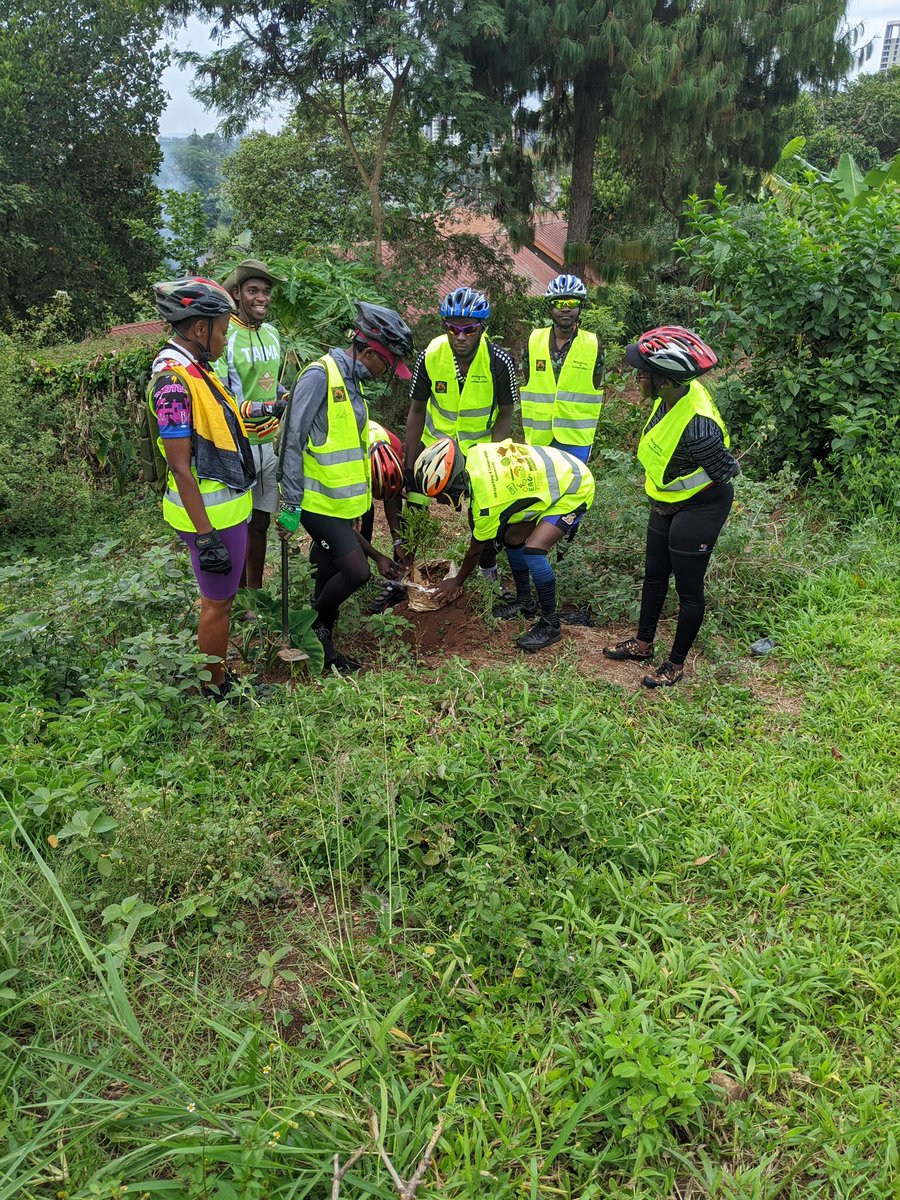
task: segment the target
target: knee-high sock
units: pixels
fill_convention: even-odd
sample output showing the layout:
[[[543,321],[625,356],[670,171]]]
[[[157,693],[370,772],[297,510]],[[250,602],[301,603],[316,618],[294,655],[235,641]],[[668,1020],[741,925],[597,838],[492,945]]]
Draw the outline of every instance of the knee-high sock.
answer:
[[[531,603],[531,577],[522,547],[507,547],[506,552],[516,590],[516,600],[520,603]]]
[[[535,586],[542,616],[546,618],[555,617],[556,613],[556,585],[554,571],[548,560],[547,551],[526,547],[522,553]]]

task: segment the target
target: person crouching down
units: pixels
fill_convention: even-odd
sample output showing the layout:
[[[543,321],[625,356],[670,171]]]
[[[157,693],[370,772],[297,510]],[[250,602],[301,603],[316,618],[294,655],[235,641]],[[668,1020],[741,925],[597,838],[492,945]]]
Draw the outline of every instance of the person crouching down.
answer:
[[[594,499],[595,483],[590,470],[574,456],[552,448],[517,444],[511,440],[473,445],[465,459],[456,440],[443,438],[424,449],[415,462],[415,483],[420,492],[459,509],[463,498],[467,497],[472,539],[457,575],[444,580],[439,586],[449,600],[455,597],[477,564],[487,543],[505,548],[522,610],[528,612],[532,581],[537,594],[540,620],[514,643],[525,652],[536,652],[561,640],[554,572],[547,552],[565,536],[571,536]]]

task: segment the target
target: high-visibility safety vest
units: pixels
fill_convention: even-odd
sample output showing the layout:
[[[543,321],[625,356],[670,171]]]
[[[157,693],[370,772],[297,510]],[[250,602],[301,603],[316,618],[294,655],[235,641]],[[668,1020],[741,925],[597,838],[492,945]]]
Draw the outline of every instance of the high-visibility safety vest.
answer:
[[[466,461],[474,538],[479,541],[490,541],[497,536],[504,513],[519,502],[532,501],[516,509],[510,518],[513,522],[539,520],[547,516],[573,512],[582,506],[590,507],[594,498],[595,484],[590,470],[572,455],[555,449],[515,443],[509,439],[500,443],[483,443],[472,447]]]
[[[328,436],[324,443],[314,446],[310,439],[303,449],[303,510],[351,520],[367,512],[372,503],[368,439],[368,416],[360,432],[347,385],[335,361],[328,353],[311,365],[322,367],[327,375],[327,408]]]
[[[661,403],[661,398],[656,400],[638,445],[637,456],[645,471],[645,491],[650,498],[662,502],[681,502],[700,492],[713,481],[703,468],[698,468],[667,483],[663,482],[666,469],[691,419],[696,415],[704,416],[714,421],[722,431],[726,448],[730,447],[730,439],[723,420],[709,393],[697,379],[690,383],[688,390],[662,417],[652,428],[648,427]]]
[[[273,325],[265,323],[253,328],[234,316],[230,320],[225,353],[213,366],[217,374],[229,389],[239,404],[246,402],[271,403],[276,401],[281,360],[281,346],[279,336]],[[263,444],[274,441],[279,425],[277,417],[244,417],[250,445]]]
[[[228,486],[217,480],[199,479],[192,459],[191,472],[197,482],[207,516],[214,529],[226,529],[248,520],[252,510],[252,491],[242,491]],[[179,494],[173,473],[169,469],[162,499],[163,518],[172,528],[184,532],[196,532],[196,528],[190,518]],[[198,397],[199,388],[207,386],[201,377],[196,377],[183,369],[174,370],[170,368],[165,372],[178,378],[190,395],[192,406],[202,403]],[[236,418],[238,428],[243,431],[243,425],[234,399],[220,382],[220,400],[230,406]],[[157,418],[152,396],[153,378],[147,393],[152,422],[156,422]],[[165,455],[163,438],[157,437],[157,444],[161,454]]]
[[[425,351],[425,367],[430,381],[431,395],[428,401],[422,439],[425,447],[443,437],[451,437],[457,440],[465,456],[473,445],[489,440],[493,427],[491,418],[494,410],[494,391],[487,340],[483,334],[460,393],[456,362],[446,334],[433,339]]]
[[[530,445],[549,445],[553,440],[575,446],[591,446],[602,406],[603,392],[594,385],[593,377],[598,351],[598,339],[594,333],[579,330],[575,335],[561,367],[559,379],[555,378],[550,352],[551,326],[534,330],[529,337],[529,376],[527,384],[521,389],[522,417],[525,440]]]

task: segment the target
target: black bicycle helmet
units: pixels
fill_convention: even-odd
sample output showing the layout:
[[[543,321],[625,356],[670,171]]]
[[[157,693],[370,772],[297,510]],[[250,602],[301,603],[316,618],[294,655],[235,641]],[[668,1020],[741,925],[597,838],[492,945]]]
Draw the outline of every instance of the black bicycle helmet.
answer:
[[[234,301],[222,285],[203,277],[189,277],[171,281],[164,281],[154,285],[156,305],[161,317],[173,326],[188,319],[214,317],[237,312]]]
[[[401,358],[412,354],[414,346],[411,330],[395,310],[371,303],[357,301],[354,337],[364,343],[371,341],[378,343],[395,355]]]

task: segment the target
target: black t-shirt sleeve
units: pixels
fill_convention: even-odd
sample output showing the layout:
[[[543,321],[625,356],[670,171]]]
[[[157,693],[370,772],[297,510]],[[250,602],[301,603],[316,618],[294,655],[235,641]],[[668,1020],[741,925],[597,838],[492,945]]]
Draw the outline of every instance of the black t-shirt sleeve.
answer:
[[[431,393],[430,381],[425,364],[425,351],[421,351],[416,361],[410,386],[410,401],[425,403],[429,400]]]
[[[494,403],[499,406],[507,406],[517,404],[519,400],[519,390],[518,381],[514,359],[508,351],[491,343],[489,347],[490,365],[494,388]]]

